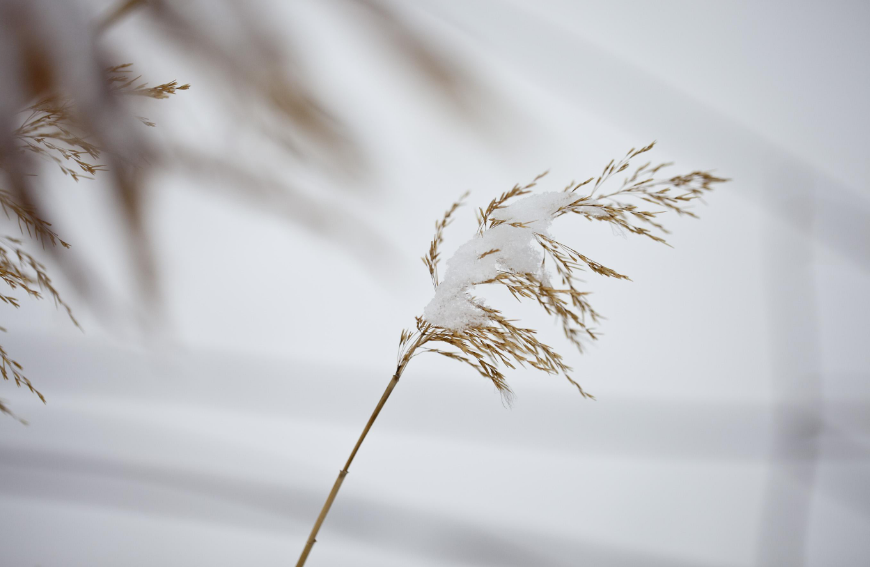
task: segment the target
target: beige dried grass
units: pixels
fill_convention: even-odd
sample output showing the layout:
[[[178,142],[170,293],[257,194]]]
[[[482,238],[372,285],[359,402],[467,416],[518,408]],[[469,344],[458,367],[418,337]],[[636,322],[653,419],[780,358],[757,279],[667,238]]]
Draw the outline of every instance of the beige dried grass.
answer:
[[[98,163],[103,150],[92,138],[78,119],[74,102],[61,94],[55,93],[41,98],[21,112],[26,115],[13,133],[19,156],[28,154],[47,160],[76,182],[82,179],[92,179],[99,173],[107,170],[105,165]],[[0,279],[14,292],[20,290],[28,297],[35,299],[51,298],[57,307],[63,308],[74,325],[81,328],[70,307],[62,298],[52,281],[45,266],[26,250],[23,239],[3,235],[0,239]],[[0,187],[0,207],[8,220],[15,221],[21,234],[40,245],[43,250],[53,250],[58,246],[69,249],[71,244],[61,239],[34,203],[38,201],[33,184],[12,184],[13,192]],[[188,89],[189,85],[178,85],[175,80],[152,88],[132,74],[131,64],[127,63],[106,69],[105,77],[109,90],[116,95],[142,96],[157,99],[165,99],[179,91]],[[23,373],[22,365],[10,357],[0,345],[0,376],[20,387],[26,387],[45,404],[46,398]],[[0,301],[15,308],[21,307],[20,299],[10,293],[0,293]],[[22,164],[34,166],[33,162],[15,157],[15,163],[0,163],[0,171],[10,167],[19,168]],[[0,399],[0,412],[26,423],[12,412],[4,402]],[[137,117],[146,126],[155,126],[147,118]],[[21,173],[32,176],[37,175],[34,170]]]
[[[561,374],[586,398],[595,398],[570,376],[571,369],[556,350],[539,339],[536,330],[519,326],[495,309],[472,297],[472,303],[486,314],[487,323],[460,329],[439,327],[418,316],[413,328],[401,331],[395,372],[339,475],[317,519],[297,564],[302,567],[310,554],[319,531],[362,443],[412,358],[426,351],[467,364],[492,383],[508,404],[513,394],[501,369],[527,366],[552,374]],[[647,210],[650,205],[681,215],[696,216],[687,206],[713,189],[713,185],[728,181],[705,170],[660,179],[655,176],[671,163],[662,163],[654,166],[649,163],[637,167],[616,190],[603,194],[603,186],[614,176],[627,170],[632,159],[651,150],[655,142],[639,149],[632,148],[620,161],[611,161],[598,177],[567,185],[563,192],[577,194],[566,205],[559,207],[554,216],[576,214],[590,221],[605,222],[621,230],[667,244],[662,235],[668,232],[656,219],[660,212]],[[582,353],[585,341],[598,339],[593,326],[601,317],[588,302],[588,292],[579,290],[577,274],[587,269],[601,276],[626,280],[630,279],[542,233],[536,233],[535,238],[561,282],[562,288],[551,285],[538,273],[501,270],[495,278],[475,283],[502,285],[516,298],[532,300],[560,321],[564,336]],[[494,215],[512,200],[527,195],[546,175],[546,171],[524,186],[517,185],[478,210],[478,235],[503,224],[527,228],[531,223],[495,219]],[[435,226],[435,235],[423,260],[437,291],[439,285],[438,270],[444,231],[468,193],[452,204]],[[499,251],[493,249],[480,254],[478,260]],[[586,194],[578,190],[591,184]],[[444,347],[434,348],[433,343],[441,343]]]

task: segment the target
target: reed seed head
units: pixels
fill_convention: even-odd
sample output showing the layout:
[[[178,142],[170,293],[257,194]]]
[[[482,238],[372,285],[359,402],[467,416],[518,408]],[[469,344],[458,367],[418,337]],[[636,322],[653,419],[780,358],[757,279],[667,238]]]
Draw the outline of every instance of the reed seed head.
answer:
[[[655,143],[628,152],[620,161],[612,160],[597,178],[569,184],[560,192],[531,193],[547,171],[524,186],[516,185],[477,211],[478,228],[473,237],[458,249],[448,261],[444,279],[439,281],[438,266],[444,230],[467,196],[466,192],[435,225],[435,236],[424,259],[436,292],[412,331],[403,331],[400,338],[399,371],[419,352],[432,352],[467,364],[492,382],[508,403],[513,395],[501,368],[528,366],[552,374],[562,374],[584,397],[593,398],[570,375],[572,370],[557,351],[540,340],[535,329],[521,327],[472,293],[476,285],[503,285],[517,300],[529,300],[539,305],[547,314],[557,318],[567,339],[582,353],[586,342],[598,339],[595,328],[601,317],[588,301],[589,292],[579,289],[578,274],[587,270],[604,277],[626,280],[630,278],[592,259],[552,237],[548,231],[553,220],[572,213],[593,222],[607,222],[619,230],[667,244],[662,235],[669,232],[656,220],[663,211],[696,217],[689,207],[692,202],[713,189],[714,185],[728,180],[703,170],[670,177],[658,176],[671,163],[641,165],[626,175],[618,189],[606,189],[611,178],[629,169],[632,160],[654,148]],[[423,346],[440,342],[444,347]]]

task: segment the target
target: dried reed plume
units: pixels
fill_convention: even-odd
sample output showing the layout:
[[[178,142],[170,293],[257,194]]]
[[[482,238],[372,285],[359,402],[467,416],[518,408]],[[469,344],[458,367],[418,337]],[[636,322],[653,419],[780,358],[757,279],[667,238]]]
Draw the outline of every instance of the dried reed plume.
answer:
[[[605,191],[604,186],[612,177],[629,169],[630,160],[653,149],[653,144],[629,151],[622,160],[609,162],[599,177],[566,186],[562,192],[531,193],[546,172],[524,186],[517,185],[477,211],[479,229],[472,239],[459,248],[449,261],[444,280],[439,280],[438,269],[443,232],[468,194],[453,204],[435,226],[435,235],[424,258],[436,293],[412,329],[401,332],[396,370],[337,479],[315,523],[296,567],[304,566],[315,539],[360,446],[412,358],[428,351],[468,364],[491,382],[508,403],[512,393],[502,369],[528,366],[552,374],[562,374],[584,397],[593,398],[570,375],[571,369],[558,352],[538,338],[536,330],[520,326],[470,293],[476,285],[503,285],[515,298],[532,300],[560,321],[565,337],[582,352],[584,341],[598,339],[593,326],[601,318],[588,302],[588,292],[578,290],[576,274],[587,269],[604,277],[629,279],[551,237],[547,231],[552,220],[572,213],[591,221],[608,223],[621,230],[664,243],[665,228],[656,220],[660,212],[669,211],[695,217],[687,205],[725,180],[702,170],[658,180],[657,174],[670,164],[643,164],[628,175],[618,189]],[[560,283],[552,283],[549,265]],[[665,210],[649,211],[650,206]]]
[[[23,110],[24,118],[13,133],[18,153],[42,158],[55,165],[66,175],[77,181],[91,178],[108,169],[99,162],[103,149],[96,143],[78,120],[74,102],[60,94],[51,94],[40,99]],[[68,304],[62,300],[43,264],[26,251],[22,240],[9,236],[0,237],[0,278],[12,291],[21,290],[29,297],[36,299],[50,297],[58,307],[62,307],[75,325],[80,328]],[[70,248],[70,244],[59,237],[33,204],[35,200],[29,185],[16,186],[13,180],[14,193],[0,187],[0,206],[7,220],[16,221],[20,232],[39,244],[43,249]],[[107,68],[105,79],[108,88],[113,94],[143,96],[158,99],[164,99],[180,90],[188,89],[189,85],[179,85],[174,81],[151,87],[132,74],[130,63]],[[0,372],[4,380],[13,380],[18,387],[25,386],[45,404],[45,398],[22,373],[22,365],[8,356],[4,348],[0,345]],[[15,308],[20,308],[20,300],[12,295],[0,293],[0,301]],[[0,412],[20,420],[0,399]],[[145,117],[136,117],[147,126],[155,126]],[[15,165],[30,165],[30,161],[20,160]],[[0,162],[0,170],[5,170],[9,162]],[[34,172],[23,172],[30,176]]]

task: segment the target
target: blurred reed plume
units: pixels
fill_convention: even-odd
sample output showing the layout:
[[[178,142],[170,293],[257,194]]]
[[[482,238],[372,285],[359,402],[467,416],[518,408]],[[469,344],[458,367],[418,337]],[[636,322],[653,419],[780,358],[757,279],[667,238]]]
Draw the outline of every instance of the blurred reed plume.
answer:
[[[392,247],[377,230],[360,219],[344,202],[351,180],[363,177],[371,168],[365,136],[376,132],[353,131],[327,93],[317,87],[319,72],[308,38],[274,23],[288,17],[281,10],[289,10],[293,20],[304,23],[309,14],[302,3],[271,4],[233,0],[192,0],[184,3],[161,0],[125,0],[103,16],[98,29],[106,30],[126,18],[150,24],[149,33],[158,32],[160,46],[171,48],[182,62],[194,64],[207,83],[202,87],[211,101],[220,103],[221,114],[230,119],[235,138],[253,137],[258,143],[258,154],[278,156],[276,169],[262,159],[250,160],[228,139],[222,148],[207,149],[197,140],[171,139],[151,163],[210,183],[194,185],[223,190],[230,197],[244,200],[248,205],[301,226],[351,252],[364,266],[381,265],[391,256],[372,252]],[[353,27],[367,34],[369,42],[384,42],[449,110],[469,124],[480,125],[481,99],[477,83],[449,53],[404,13],[408,6],[381,0],[341,0],[307,5],[327,12],[331,18],[346,16]]]
[[[598,176],[579,183],[571,182],[560,192],[531,193],[546,172],[524,186],[517,185],[477,210],[478,226],[476,234],[449,258],[444,279],[439,281],[438,268],[444,231],[468,194],[453,204],[435,226],[435,235],[424,258],[436,293],[412,328],[401,332],[396,370],[335,483],[316,522],[296,567],[303,566],[357,451],[412,358],[427,351],[468,364],[493,384],[508,404],[513,394],[500,367],[528,366],[552,374],[562,374],[584,397],[593,398],[569,374],[572,370],[554,348],[542,342],[534,329],[521,327],[472,293],[474,286],[492,284],[504,286],[517,300],[530,299],[560,321],[565,337],[582,353],[584,341],[598,339],[593,326],[601,318],[588,301],[588,292],[578,289],[577,273],[588,270],[605,277],[630,279],[549,236],[552,221],[569,213],[665,244],[666,229],[656,220],[663,211],[695,216],[687,206],[725,180],[705,170],[669,177],[656,177],[669,163],[654,165],[648,162],[629,172],[617,189],[604,189],[610,178],[629,169],[631,160],[653,149],[654,143],[639,149],[632,148],[621,160],[610,162]],[[442,348],[426,346],[441,342]]]
[[[0,0],[0,158],[4,159],[8,186],[19,194],[31,196],[31,206],[40,206],[15,146],[15,116],[33,101],[61,91],[73,103],[78,121],[100,147],[113,149],[103,157],[121,218],[140,289],[139,299],[154,300],[158,296],[156,268],[144,229],[143,191],[149,171],[163,168],[209,180],[208,188],[218,187],[269,214],[280,215],[360,253],[384,243],[375,230],[335,204],[298,190],[281,177],[299,177],[299,183],[310,183],[311,174],[356,176],[366,168],[365,147],[337,117],[324,95],[315,88],[314,74],[306,65],[306,45],[273,26],[275,8],[236,0],[170,2],[163,0],[121,0],[103,14],[93,14],[91,5],[83,0]],[[245,158],[225,159],[235,148],[206,148],[200,137],[186,142],[176,135],[155,146],[136,130],[136,121],[119,103],[110,86],[101,81],[100,74],[113,60],[133,58],[120,55],[115,28],[129,21],[208,79],[198,95],[218,104],[236,130],[248,129],[263,146],[263,154],[280,156],[281,175],[263,171],[263,163],[246,163]],[[388,42],[454,111],[472,119],[479,108],[475,82],[437,44],[388,3],[377,0],[349,0],[332,6],[353,16],[354,25],[370,32],[373,40]],[[80,256],[72,260],[58,259],[77,293],[91,305],[104,301],[105,294]]]
[[[39,162],[53,164],[76,182],[102,173],[113,200],[134,271],[134,303],[145,303],[147,313],[160,302],[158,270],[146,230],[145,190],[150,171],[168,169],[222,182],[196,185],[222,186],[261,210],[280,215],[361,254],[388,247],[373,230],[349,212],[263,172],[261,164],[248,164],[242,159],[226,159],[226,149],[205,150],[201,138],[185,143],[172,134],[156,145],[142,133],[142,126],[155,126],[129,107],[130,96],[162,99],[188,87],[173,81],[152,87],[139,80],[128,65],[109,66],[123,57],[111,33],[125,20],[154,25],[146,31],[176,55],[213,79],[220,88],[203,87],[198,94],[221,102],[226,115],[233,116],[237,128],[252,128],[262,144],[278,149],[282,171],[299,174],[311,169],[355,175],[364,167],[364,149],[329,108],[304,67],[305,51],[287,44],[284,30],[268,30],[272,15],[247,2],[223,0],[176,3],[163,0],[121,0],[104,14],[92,14],[92,4],[83,0],[0,0],[0,203],[7,217],[49,253],[84,304],[99,310],[114,302],[80,251],[58,252],[70,246],[51,229],[52,214],[40,189]],[[455,110],[468,114],[472,99],[469,78],[438,49],[392,8],[376,0],[357,0],[338,4],[342,10],[355,10],[361,25],[392,44]],[[43,265],[23,250],[19,240],[10,237],[0,242],[4,282],[37,298],[44,292],[65,308]],[[19,364],[2,353],[2,376],[34,389],[20,373]],[[234,94],[243,104],[231,107],[220,97]],[[19,300],[3,294],[2,301],[17,307]],[[0,402],[0,412],[10,412]]]
[[[66,95],[59,93],[48,93],[22,111],[23,119],[12,135],[17,144],[16,153],[0,161],[0,170],[13,172],[10,176],[13,190],[0,189],[0,205],[7,219],[15,221],[21,234],[38,244],[45,250],[55,251],[55,247],[70,248],[70,244],[60,238],[45,219],[26,176],[36,176],[36,164],[25,157],[37,157],[54,164],[66,175],[77,181],[91,178],[108,168],[99,162],[104,150],[82,123],[74,102]],[[19,238],[5,236],[0,239],[0,277],[13,291],[20,289],[29,297],[39,300],[46,295],[52,298],[56,305],[64,308],[71,321],[79,327],[68,304],[64,302],[48,274],[45,265],[25,250],[25,243]],[[104,74],[104,82],[111,95],[129,95],[165,99],[179,91],[188,89],[189,85],[179,85],[174,81],[150,87],[133,74],[130,63],[110,67]],[[5,380],[13,380],[18,387],[25,386],[45,403],[45,398],[22,373],[22,365],[10,357],[0,345],[0,372]],[[0,294],[0,301],[16,308],[20,307],[19,299],[12,295]],[[0,412],[15,417],[7,405],[0,401]],[[137,117],[142,124],[151,127],[156,125],[145,117]]]

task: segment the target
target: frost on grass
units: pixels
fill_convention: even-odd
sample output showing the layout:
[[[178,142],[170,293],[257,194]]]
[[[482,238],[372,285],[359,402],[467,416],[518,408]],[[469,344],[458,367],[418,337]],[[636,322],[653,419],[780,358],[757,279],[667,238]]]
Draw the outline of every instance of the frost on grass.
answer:
[[[552,238],[549,228],[558,217],[573,214],[594,222],[607,222],[619,231],[643,236],[664,244],[667,231],[656,219],[663,212],[694,216],[689,203],[712,189],[714,184],[728,181],[703,170],[659,179],[659,172],[671,164],[643,164],[627,174],[619,188],[605,189],[609,179],[628,170],[632,159],[653,149],[653,144],[637,150],[631,149],[622,160],[610,162],[598,177],[567,185],[561,192],[530,193],[546,172],[525,186],[518,185],[478,210],[478,229],[469,241],[459,247],[449,260],[443,281],[439,281],[438,268],[443,232],[467,194],[454,204],[436,225],[436,234],[424,259],[436,292],[417,321],[416,331],[403,331],[400,341],[399,370],[419,352],[434,352],[468,364],[490,380],[507,399],[512,395],[501,369],[527,365],[551,374],[562,374],[585,396],[590,397],[570,375],[571,370],[557,351],[537,339],[536,330],[520,327],[472,294],[477,285],[502,284],[517,299],[531,300],[560,321],[565,337],[582,352],[584,343],[598,338],[594,327],[601,318],[588,301],[588,292],[578,289],[578,272],[591,271],[603,277],[630,279]],[[446,346],[439,348],[424,345],[439,342]]]

